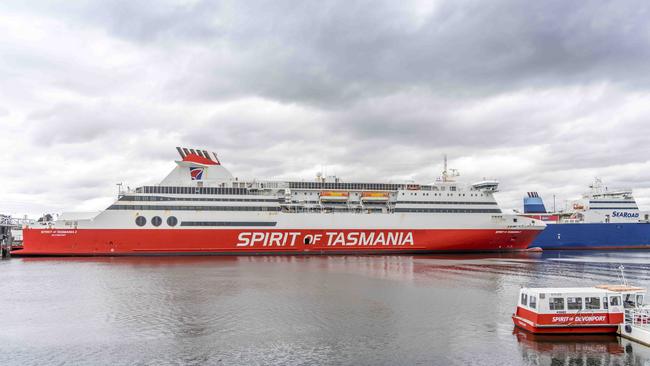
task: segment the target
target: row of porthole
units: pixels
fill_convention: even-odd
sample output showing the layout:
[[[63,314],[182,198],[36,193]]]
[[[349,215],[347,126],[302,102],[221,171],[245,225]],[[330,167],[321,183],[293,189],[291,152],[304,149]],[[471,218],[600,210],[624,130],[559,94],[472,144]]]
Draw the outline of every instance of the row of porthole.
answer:
[[[147,221],[147,219],[143,216],[137,216],[135,220],[136,225],[137,225],[141,227],[146,225]],[[178,223],[178,219],[174,216],[169,216],[166,221],[168,226],[175,227]],[[151,218],[151,223],[152,225],[157,227],[161,225],[162,223],[162,218],[158,216],[155,216]]]

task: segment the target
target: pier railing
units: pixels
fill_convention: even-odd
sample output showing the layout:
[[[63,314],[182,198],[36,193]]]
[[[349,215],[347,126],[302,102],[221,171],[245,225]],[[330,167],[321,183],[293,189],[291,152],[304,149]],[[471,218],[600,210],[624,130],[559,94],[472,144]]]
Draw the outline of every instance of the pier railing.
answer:
[[[635,327],[650,329],[650,308],[646,307],[639,308],[631,308],[625,310],[625,325],[631,325]]]

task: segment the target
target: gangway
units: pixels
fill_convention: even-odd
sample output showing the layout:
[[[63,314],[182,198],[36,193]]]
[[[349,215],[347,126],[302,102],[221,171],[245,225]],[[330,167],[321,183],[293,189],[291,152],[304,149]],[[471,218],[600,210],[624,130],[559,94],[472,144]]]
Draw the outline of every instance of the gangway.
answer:
[[[11,229],[15,227],[14,221],[10,216],[4,215],[0,215],[0,258],[6,258],[10,257],[11,248],[12,244],[12,240]]]
[[[618,331],[619,335],[650,347],[650,307],[639,307],[637,308],[629,308],[625,310],[625,314],[624,323],[621,324]]]
[[[12,249],[18,249],[22,247],[22,227],[25,225],[31,225],[35,223],[35,220],[29,219],[27,217],[23,218],[13,218],[12,216],[0,214],[0,258],[9,258]]]

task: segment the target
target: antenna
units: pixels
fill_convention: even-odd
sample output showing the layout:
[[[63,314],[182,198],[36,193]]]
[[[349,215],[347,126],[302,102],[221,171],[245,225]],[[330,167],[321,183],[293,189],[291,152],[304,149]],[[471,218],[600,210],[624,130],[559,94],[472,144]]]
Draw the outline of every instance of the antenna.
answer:
[[[446,182],[448,177],[448,173],[447,171],[448,165],[448,161],[447,154],[444,154],[443,157],[444,164],[443,165],[443,173],[442,171],[443,182]]]
[[[445,182],[454,182],[455,180],[451,178],[457,177],[460,175],[457,169],[448,169],[448,161],[447,154],[443,154],[444,161],[444,169],[442,173],[442,181]]]
[[[118,198],[120,198],[123,194],[123,183],[121,182],[116,184],[118,188]]]

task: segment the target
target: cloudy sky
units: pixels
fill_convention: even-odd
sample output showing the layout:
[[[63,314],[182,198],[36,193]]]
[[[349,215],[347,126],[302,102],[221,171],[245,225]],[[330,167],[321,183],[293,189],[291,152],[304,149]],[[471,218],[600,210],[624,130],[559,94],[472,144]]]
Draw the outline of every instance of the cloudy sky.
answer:
[[[537,190],[549,201],[577,198],[596,175],[612,187],[633,187],[641,207],[650,209],[650,1],[410,1],[145,1],[121,0],[54,1],[4,0],[0,5],[0,213],[18,214],[104,209],[114,198],[118,181],[133,186],[159,182],[173,166],[177,145],[215,150],[226,167],[239,177],[312,179],[321,168],[346,180],[394,181],[407,179],[428,182],[440,174],[444,152],[467,182],[491,176],[501,181],[498,199],[504,208],[518,208],[526,191]]]

